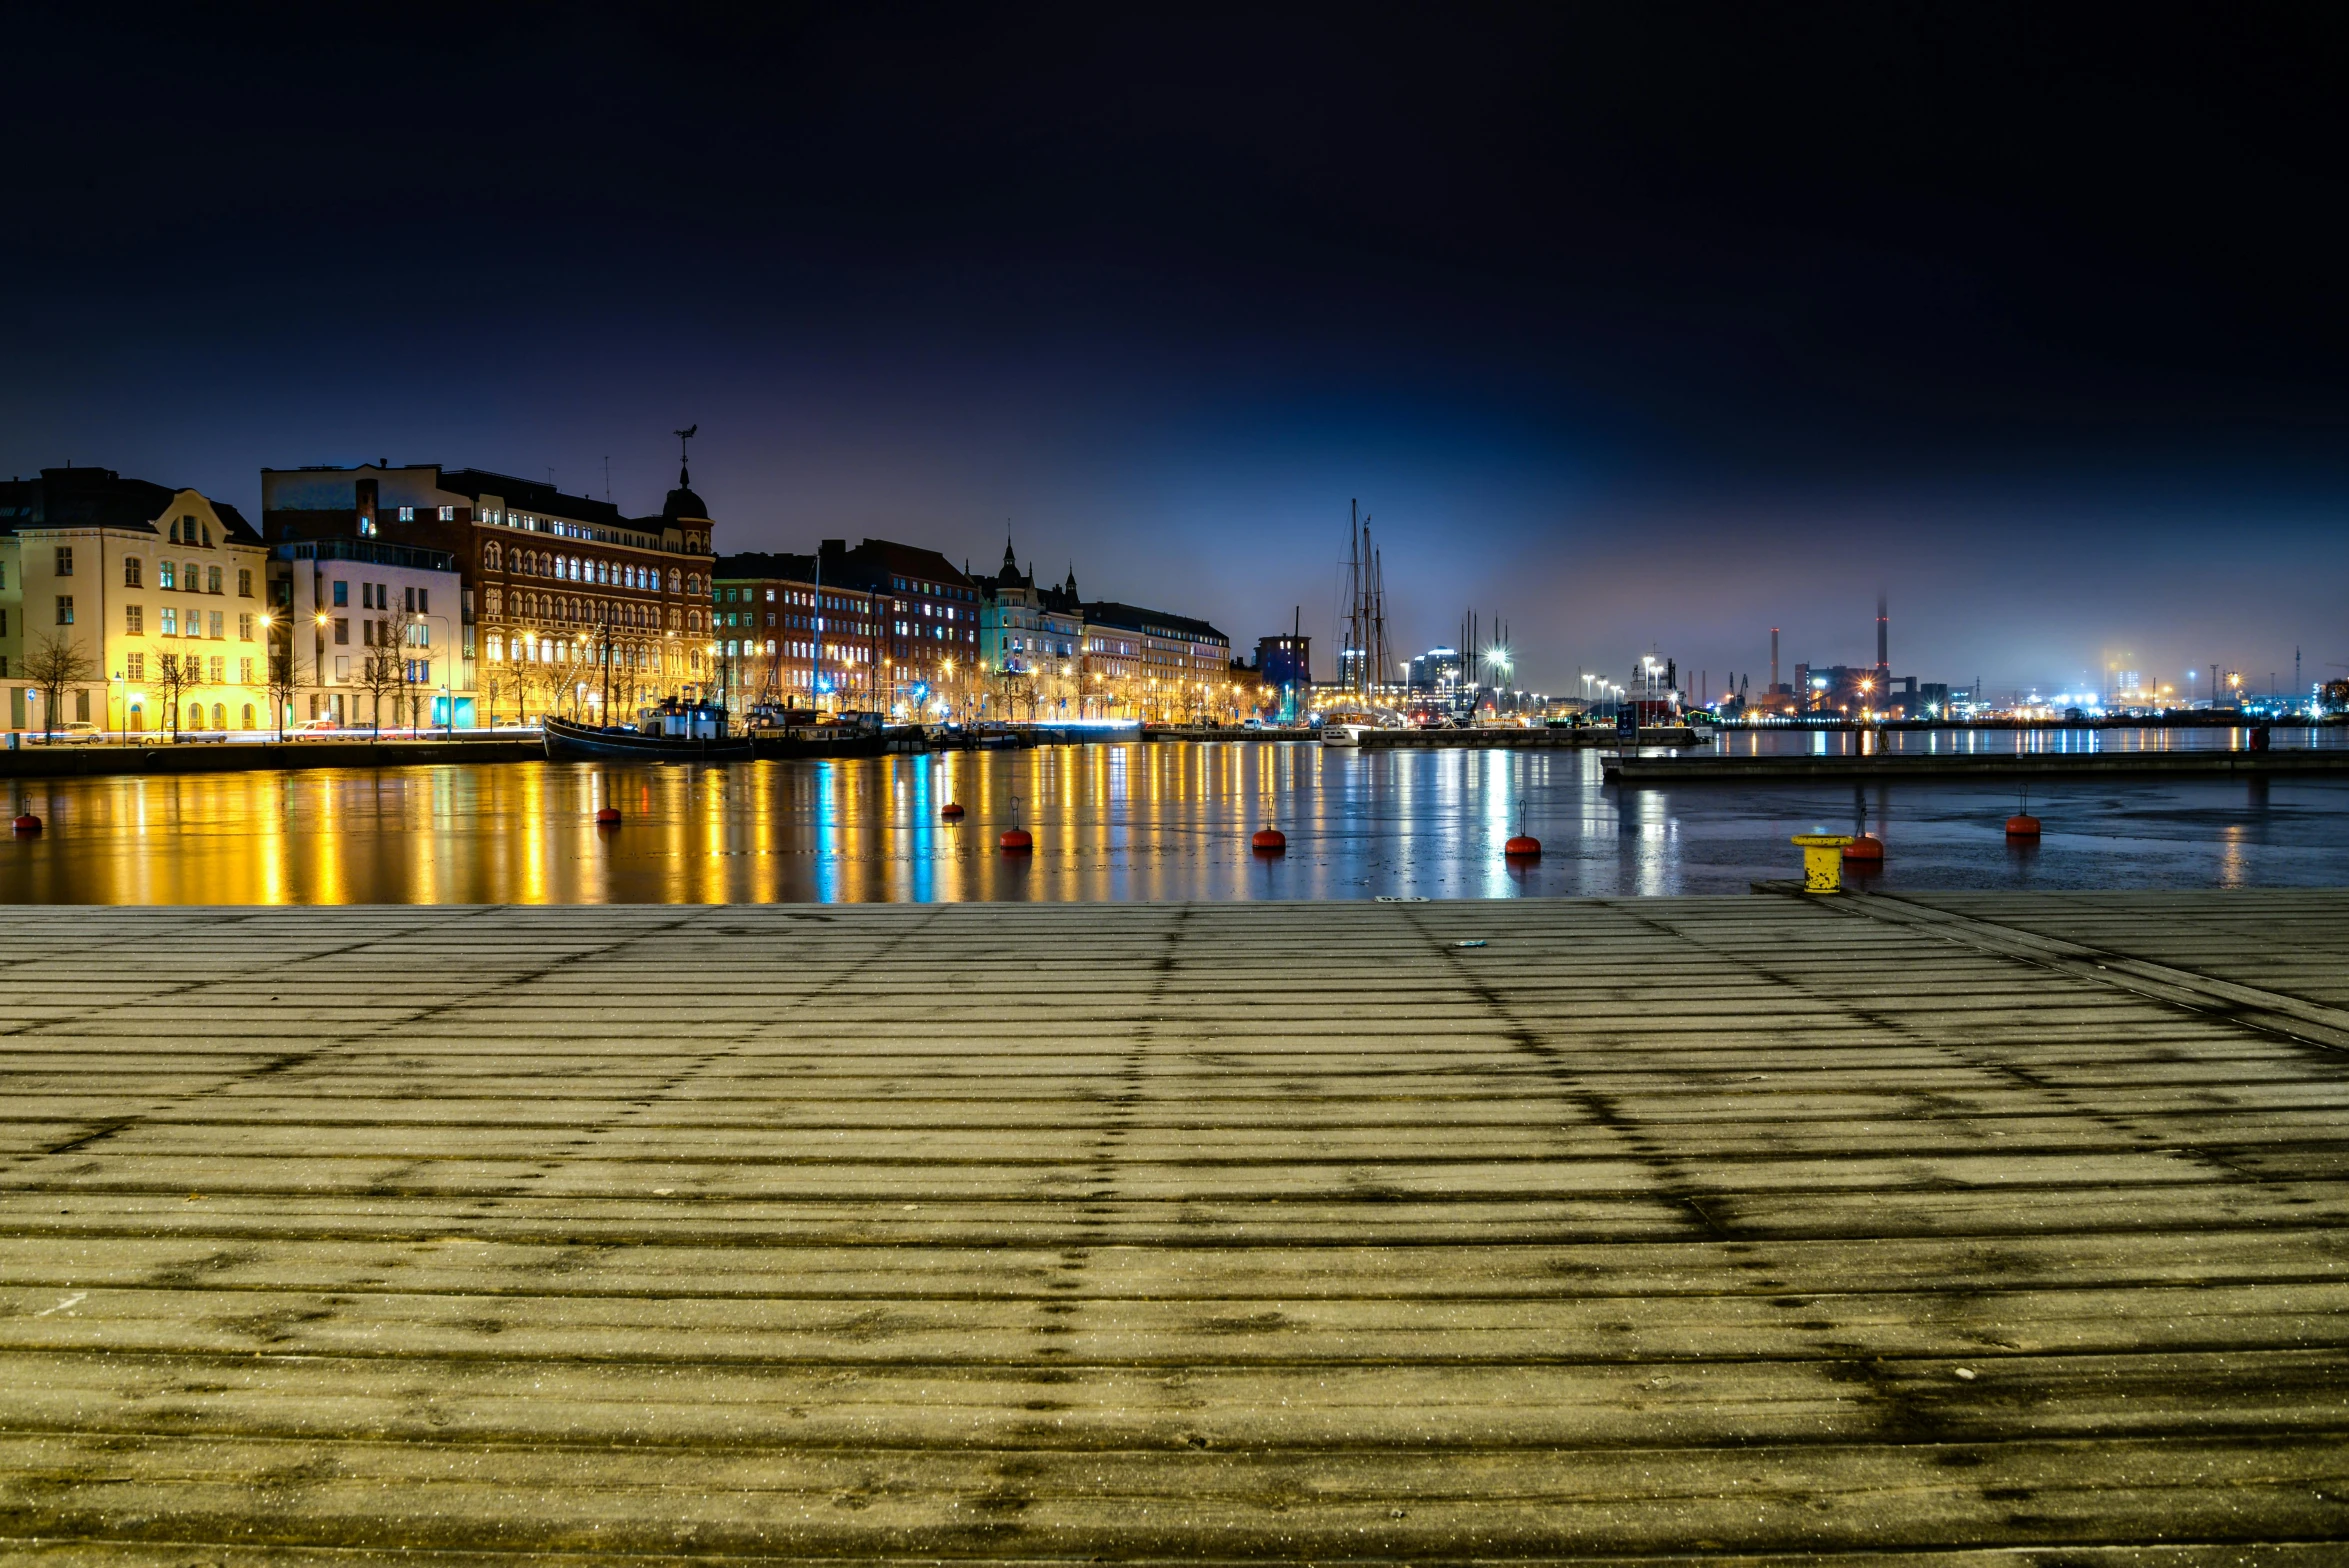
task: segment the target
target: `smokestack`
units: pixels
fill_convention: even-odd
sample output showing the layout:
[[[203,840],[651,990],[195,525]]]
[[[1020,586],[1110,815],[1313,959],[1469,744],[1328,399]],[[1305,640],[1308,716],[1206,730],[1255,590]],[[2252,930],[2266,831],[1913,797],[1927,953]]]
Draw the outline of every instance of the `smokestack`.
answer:
[[[1774,626],[1771,630],[1770,676],[1768,693],[1774,695],[1778,690],[1780,682],[1779,639],[1779,629]]]
[[[1876,619],[1877,671],[1880,687],[1888,685],[1889,680],[1887,599],[1880,589],[1878,610]]]

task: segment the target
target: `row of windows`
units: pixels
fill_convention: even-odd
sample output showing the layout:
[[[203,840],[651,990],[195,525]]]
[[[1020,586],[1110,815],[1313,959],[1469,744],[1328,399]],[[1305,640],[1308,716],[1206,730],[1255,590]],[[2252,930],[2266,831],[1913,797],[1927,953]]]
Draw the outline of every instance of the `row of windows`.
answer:
[[[362,591],[361,608],[388,610],[392,609],[390,584],[366,582],[359,583]],[[429,588],[403,584],[402,609],[408,613],[429,613]],[[340,579],[331,581],[331,604],[339,609],[349,605],[349,582]]]
[[[976,602],[978,596],[973,591],[902,578],[892,578],[892,585],[898,591],[924,594],[936,598]]]
[[[494,632],[485,639],[485,658],[492,663],[569,664],[582,661],[600,666],[606,654],[598,644],[515,635],[511,640]],[[701,650],[615,645],[608,650],[613,670],[666,670],[672,674],[702,670]]]
[[[526,550],[505,550],[494,540],[483,546],[483,563],[486,570],[507,570],[520,575],[531,575],[645,591],[661,591],[663,584],[660,569]],[[698,597],[704,589],[699,573],[683,573],[671,568],[667,574],[666,590]]]
[[[183,564],[164,559],[157,562],[157,585],[159,589],[219,595],[224,592],[224,567],[190,561]],[[143,588],[144,563],[141,557],[125,557],[123,583],[125,587]],[[238,597],[253,597],[253,574],[250,568],[238,568],[236,576]]]
[[[763,651],[766,658],[782,657],[800,659],[814,659],[815,643],[802,641],[780,641],[771,639],[764,642]],[[823,657],[827,662],[848,664],[873,663],[874,655],[872,649],[839,644],[825,643]],[[760,656],[762,649],[757,640],[729,640],[722,645],[725,655],[732,658]]]
[[[402,522],[411,522],[416,521],[417,507],[404,505],[397,508],[397,519]],[[455,520],[455,507],[451,505],[443,505],[436,508],[438,521],[450,522]]]
[[[908,621],[893,622],[896,636],[902,639],[927,637],[932,640],[947,640],[973,643],[976,639],[975,631],[958,632],[945,626],[918,627]]]
[[[510,613],[516,618],[607,622],[619,626],[659,629],[663,619],[660,606],[627,601],[609,602],[517,591],[509,595],[494,585],[484,591],[484,614],[495,618]],[[666,612],[667,628],[700,632],[703,618],[698,610],[682,612],[672,605]]]
[[[225,639],[225,612],[188,609],[183,613],[175,606],[161,606],[158,615],[158,635],[166,637],[209,637],[216,640]],[[145,607],[136,603],[123,606],[125,635],[146,635]],[[247,611],[238,615],[237,621],[239,641],[254,641],[255,616]]]
[[[167,679],[183,674],[190,684],[218,685],[229,684],[227,676],[228,662],[225,656],[177,655],[166,653],[159,656],[156,675]],[[125,654],[124,676],[128,681],[143,681],[149,678],[147,658],[143,651],[130,651]],[[255,683],[256,659],[249,657],[237,659],[235,684],[250,685]]]
[[[662,548],[661,541],[640,535],[623,535],[619,531],[589,526],[554,518],[541,518],[527,513],[513,513],[493,509],[480,513],[480,521],[487,524],[549,533],[557,536],[597,542],[631,544],[641,548]],[[682,537],[685,551],[699,555],[704,549],[704,536],[697,533],[687,533]],[[442,520],[453,520],[453,509],[443,507]]]

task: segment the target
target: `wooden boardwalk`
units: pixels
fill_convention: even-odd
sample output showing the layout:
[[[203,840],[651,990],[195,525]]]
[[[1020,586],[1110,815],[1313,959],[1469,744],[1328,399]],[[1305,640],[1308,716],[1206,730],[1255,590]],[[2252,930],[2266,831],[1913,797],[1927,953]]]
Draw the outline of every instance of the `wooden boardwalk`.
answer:
[[[2171,1565],[2341,1563],[2349,1513],[2349,1052],[2349,893],[1172,906],[7,910],[0,1124],[0,1559],[81,1564],[348,1563],[428,1547],[435,1562],[765,1555],[1029,1560],[1701,1560]]]

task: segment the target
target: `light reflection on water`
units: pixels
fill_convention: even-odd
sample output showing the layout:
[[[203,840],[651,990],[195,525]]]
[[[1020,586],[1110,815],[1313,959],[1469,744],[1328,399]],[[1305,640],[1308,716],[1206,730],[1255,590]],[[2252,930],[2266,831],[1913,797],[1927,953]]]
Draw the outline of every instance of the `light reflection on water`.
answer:
[[[0,844],[0,898],[19,903],[376,903],[1308,899],[1400,894],[1450,898],[1744,891],[1750,881],[1795,873],[1790,832],[1865,822],[1888,843],[1885,888],[2222,886],[2349,883],[2349,782],[2101,779],[2035,783],[2030,804],[2047,826],[2038,849],[2009,848],[2001,828],[2018,795],[2003,783],[1618,788],[1604,783],[1595,751],[1326,751],[1316,745],[1158,743],[722,767],[549,763],[28,781],[0,787],[50,824],[43,836]],[[1037,846],[1033,856],[1007,857],[994,847],[1016,799]],[[1520,824],[1545,844],[1539,863],[1513,867],[1500,852]],[[1253,856],[1248,835],[1268,823],[1289,835],[1285,857]],[[599,832],[592,814],[607,803],[626,814],[623,828]],[[969,810],[960,825],[939,816],[949,799]]]

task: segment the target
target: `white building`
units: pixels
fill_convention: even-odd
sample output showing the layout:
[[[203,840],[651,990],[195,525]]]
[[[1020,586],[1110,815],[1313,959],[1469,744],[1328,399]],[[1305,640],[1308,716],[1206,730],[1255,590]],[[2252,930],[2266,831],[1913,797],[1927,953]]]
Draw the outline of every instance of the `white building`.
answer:
[[[473,727],[476,722],[475,665],[462,634],[462,579],[454,554],[366,537],[333,537],[282,543],[272,550],[269,565],[274,658],[290,660],[293,719],[330,720],[347,727]]]

